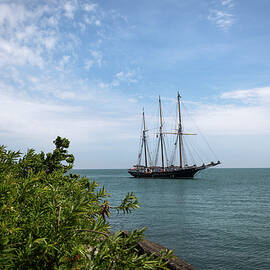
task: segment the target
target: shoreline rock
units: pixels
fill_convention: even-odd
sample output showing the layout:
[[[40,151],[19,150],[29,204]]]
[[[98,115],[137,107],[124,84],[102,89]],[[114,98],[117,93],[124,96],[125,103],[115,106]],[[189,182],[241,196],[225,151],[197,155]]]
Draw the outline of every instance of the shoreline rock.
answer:
[[[167,249],[166,248],[154,242],[150,241],[146,239],[143,239],[143,240],[139,242],[137,247],[140,253],[143,254],[145,253],[149,255],[152,254],[154,254],[159,257],[160,251],[164,251]],[[167,264],[167,266],[169,269],[176,270],[195,270],[190,264],[181,259],[175,255],[174,256],[174,257],[169,260]],[[123,238],[129,234],[127,231],[122,231]]]

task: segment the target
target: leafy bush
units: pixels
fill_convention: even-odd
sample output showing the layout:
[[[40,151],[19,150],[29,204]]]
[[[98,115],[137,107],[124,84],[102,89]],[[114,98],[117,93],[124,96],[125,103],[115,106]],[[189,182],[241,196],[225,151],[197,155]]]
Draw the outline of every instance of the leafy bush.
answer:
[[[138,202],[133,193],[128,193],[119,206],[111,207],[107,199],[109,195],[104,188],[98,188],[98,184],[76,174],[67,173],[73,167],[74,157],[68,153],[69,141],[58,136],[54,143],[56,147],[52,153],[37,153],[31,148],[24,156],[19,152],[8,151],[4,146],[0,146],[0,269],[166,269],[165,264],[171,253],[163,254],[157,258],[143,254],[139,254],[136,246],[143,236],[144,229],[131,232],[127,237],[122,237],[120,232],[110,233],[110,225],[107,219],[113,209],[127,213],[138,207]]]

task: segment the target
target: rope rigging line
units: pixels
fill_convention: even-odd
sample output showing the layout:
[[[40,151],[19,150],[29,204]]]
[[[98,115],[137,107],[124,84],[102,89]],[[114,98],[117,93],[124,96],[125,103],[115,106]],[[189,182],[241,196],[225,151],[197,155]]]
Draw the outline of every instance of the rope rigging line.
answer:
[[[193,118],[189,112],[189,111],[186,105],[183,102],[183,106],[186,112],[194,125],[198,131],[204,142],[204,144],[205,142],[210,151],[213,155],[216,160],[219,160],[217,156],[210,145],[205,137],[201,131]]]
[[[147,145],[146,143],[148,156],[150,167],[152,166],[152,160],[151,155],[149,150],[148,143]]]
[[[141,165],[142,152],[143,148],[143,138],[142,134],[143,128],[143,119],[141,122],[140,134],[139,147],[138,147],[139,149],[137,163],[137,165]]]
[[[199,160],[203,163],[204,163],[203,159],[197,150],[198,146],[197,148],[193,143],[191,139],[189,142],[189,147],[190,145],[191,150],[195,155],[196,153],[196,155],[198,159]]]
[[[185,145],[185,149],[186,149],[188,153],[188,157],[190,157],[190,161],[189,159],[187,163],[194,164],[196,164],[196,160],[195,160],[191,150],[187,139],[185,138],[183,138],[184,143]]]
[[[174,165],[175,161],[176,150],[177,146],[178,139],[178,135],[177,134],[176,139],[174,136],[170,136],[170,146],[169,146],[171,150],[170,158],[169,163],[170,165]],[[174,111],[174,115],[170,126],[171,126],[170,130],[173,131],[177,131],[177,125],[178,127],[177,121],[178,105],[175,101]]]
[[[165,156],[166,164],[168,167],[168,158],[167,154],[166,143],[165,137],[163,134],[163,144]]]
[[[188,164],[186,152],[186,150],[183,146],[182,148],[182,154],[183,162],[184,166]]]
[[[160,144],[160,135],[159,137],[156,148],[156,152],[155,161],[154,165],[157,166],[158,161],[158,157]]]
[[[141,139],[141,145],[140,150],[138,156],[138,160],[137,164],[140,165],[141,165],[142,154],[143,146],[143,139]]]
[[[175,162],[175,158],[177,146],[178,139],[178,135],[177,135],[175,140],[174,145],[172,149],[173,149],[172,152],[170,161],[170,165],[173,165]]]

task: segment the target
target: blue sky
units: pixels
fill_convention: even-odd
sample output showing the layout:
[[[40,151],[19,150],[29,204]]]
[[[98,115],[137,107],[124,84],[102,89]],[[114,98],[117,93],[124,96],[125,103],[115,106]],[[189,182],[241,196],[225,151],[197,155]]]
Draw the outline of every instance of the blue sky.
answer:
[[[269,18],[270,2],[266,0],[255,1],[225,0],[167,0],[129,1],[125,0],[111,1],[85,1],[81,0],[67,1],[54,0],[40,1],[0,1],[0,143],[12,149],[26,151],[29,147],[51,151],[53,139],[58,135],[71,139],[71,150],[76,156],[76,168],[127,168],[133,165],[137,157],[141,113],[143,106],[150,119],[156,109],[158,94],[164,101],[164,108],[172,108],[179,89],[195,121],[225,167],[269,167],[270,103],[270,22]]]

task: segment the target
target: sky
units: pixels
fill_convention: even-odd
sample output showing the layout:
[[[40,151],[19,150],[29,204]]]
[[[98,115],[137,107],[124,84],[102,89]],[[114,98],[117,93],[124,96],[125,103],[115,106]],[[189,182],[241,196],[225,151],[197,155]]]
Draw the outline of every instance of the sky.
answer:
[[[251,1],[247,0],[139,0],[135,1],[121,0],[114,1],[60,0],[33,1],[27,0],[0,0],[0,144],[6,145],[8,149],[26,151],[31,148],[48,152],[53,149],[53,141],[58,135],[71,140],[70,150],[75,156],[75,168],[129,168],[137,161],[142,109],[144,108],[148,121],[152,119],[157,107],[158,96],[161,96],[165,112],[175,105],[177,93],[179,91],[193,118],[224,167],[269,167],[270,153],[270,22],[269,18],[270,0]]]

